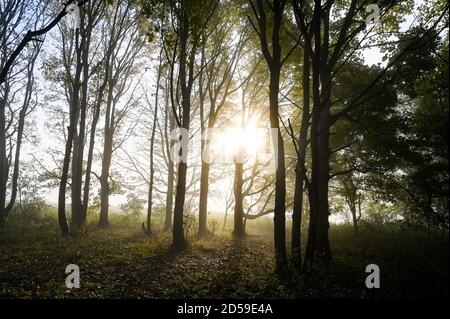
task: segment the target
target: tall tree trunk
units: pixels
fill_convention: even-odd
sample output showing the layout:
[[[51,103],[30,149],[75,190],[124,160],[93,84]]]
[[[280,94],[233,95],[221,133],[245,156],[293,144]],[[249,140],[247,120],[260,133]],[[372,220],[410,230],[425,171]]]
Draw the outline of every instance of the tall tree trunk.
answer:
[[[66,216],[65,208],[65,204],[66,188],[68,180],[68,175],[73,138],[73,124],[71,119],[71,123],[68,128],[68,133],[66,143],[65,153],[63,162],[62,173],[59,187],[58,208],[58,220],[61,231],[63,235],[68,235],[70,231],[68,223]]]
[[[6,189],[8,174],[7,164],[6,145],[6,116],[5,112],[6,106],[6,93],[4,99],[0,100],[0,226],[3,227],[6,221]],[[6,87],[5,91],[8,89]]]
[[[275,198],[274,221],[274,239],[276,264],[277,272],[281,274],[285,273],[287,266],[285,234],[285,199],[286,195],[285,176],[285,160],[284,143],[279,126],[278,99],[280,75],[281,66],[275,62],[271,68],[271,72],[269,88],[270,114],[271,129],[276,129],[277,133],[273,138],[277,140],[277,167],[275,181]]]
[[[100,178],[101,189],[100,192],[101,206],[99,223],[98,226],[101,227],[108,227],[109,225],[108,214],[109,216],[109,195],[110,191],[109,180],[109,172],[112,155],[112,133],[110,127],[105,130],[105,138],[103,154],[102,163],[102,172]]]
[[[324,129],[324,126],[319,125],[319,135],[318,139],[319,153],[319,165],[318,206],[317,242],[317,252],[320,259],[326,263],[328,263],[331,259],[328,233],[329,227],[329,213],[328,194],[329,172],[329,133],[327,129]],[[321,123],[330,123],[328,122],[330,115],[329,108],[325,108],[322,113]]]
[[[202,237],[208,234],[207,223],[207,208],[209,185],[208,186],[209,180],[209,176],[210,164],[202,160],[201,169],[200,191],[199,212],[199,222],[198,237]],[[209,142],[207,141],[202,141],[202,151],[207,146],[203,145]]]
[[[235,164],[234,187],[235,206],[234,211],[234,225],[233,236],[238,239],[242,239],[245,235],[244,223],[243,220],[244,216],[243,201],[244,196],[243,195],[243,166],[244,164],[241,157],[237,155],[235,158]]]
[[[158,103],[159,91],[162,69],[162,47],[159,56],[159,63],[157,76],[155,98],[155,108],[154,115],[153,124],[150,142],[150,174],[148,194],[148,206],[147,210],[146,231],[146,235],[149,236],[151,235],[151,221],[152,213],[153,195],[154,173],[154,157],[153,159],[155,135],[157,123],[158,109]]]
[[[318,224],[317,251],[319,256],[322,261],[328,264],[331,259],[329,239],[329,200],[328,196],[330,171],[329,160],[330,156],[329,139],[329,131],[331,120],[331,107],[332,81],[331,70],[328,64],[329,36],[329,22],[330,10],[328,6],[323,11],[322,21],[324,26],[323,31],[323,49],[326,59],[320,66],[321,95],[320,108],[320,123],[318,127],[319,169],[319,180],[318,191],[319,197]]]
[[[72,172],[71,194],[72,216],[72,223],[74,227],[80,227],[83,223],[82,212],[83,208],[81,199],[82,183],[82,175],[83,153],[84,143],[82,140],[84,134],[83,134],[81,130],[84,126],[86,111],[84,107],[81,107],[80,118],[80,130],[79,135],[76,128],[74,130],[73,149]]]
[[[93,154],[94,150],[96,129],[100,113],[100,102],[95,108],[92,122],[91,127],[90,136],[89,147],[86,165],[85,181],[83,195],[83,217],[84,221],[86,220],[89,203],[90,182],[92,169]]]
[[[302,222],[303,200],[304,185],[305,183],[304,174],[307,174],[303,170],[305,166],[305,161],[307,145],[307,138],[310,116],[310,71],[309,50],[305,47],[304,51],[303,68],[303,109],[300,132],[299,135],[299,147],[297,157],[295,186],[294,195],[294,199],[292,229],[292,242],[291,251],[294,263],[297,269],[301,269],[302,256],[301,253],[301,226]]]
[[[83,181],[82,182],[83,170],[83,165],[86,128],[86,119],[88,104],[89,69],[89,52],[91,37],[91,30],[89,25],[83,30],[82,53],[82,59],[83,69],[81,90],[80,111],[80,121],[79,134],[74,136],[74,147],[72,169],[72,223],[77,226],[81,226],[85,224],[86,220],[86,213],[84,206],[82,195]],[[81,23],[83,24],[84,15],[82,15]]]
[[[271,5],[269,4],[273,20],[271,35],[271,47],[269,47],[267,39],[267,10],[266,3],[261,0],[257,0],[255,5],[251,6],[257,20],[259,27],[258,35],[260,39],[262,52],[270,71],[269,96],[269,116],[271,128],[277,132],[272,135],[274,144],[277,144],[277,153],[276,155],[277,167],[275,179],[275,196],[274,219],[274,239],[276,266],[277,273],[284,276],[287,268],[285,216],[286,205],[285,200],[286,195],[285,174],[285,155],[283,138],[280,130],[279,121],[279,103],[278,99],[279,91],[281,66],[285,62],[281,58],[280,32],[286,1],[273,1]]]
[[[153,152],[156,124],[157,108],[155,108],[155,117],[153,125],[150,143],[150,166],[149,164],[150,176],[148,190],[148,205],[147,209],[146,230],[146,236],[150,236],[152,232],[151,229],[152,208],[153,202],[153,195],[154,173],[154,169]]]
[[[330,119],[329,97],[329,93],[320,92],[318,75],[314,70],[313,79],[313,96],[314,102],[313,117],[311,125],[311,152],[312,156],[311,175],[311,189],[309,193],[310,207],[310,221],[307,246],[305,257],[305,263],[311,264],[316,253],[321,260],[327,263],[331,260],[328,234],[329,224],[328,186],[329,180],[329,134],[328,127]],[[325,81],[322,81],[322,89],[328,78],[324,76]],[[324,100],[320,101],[320,95],[324,96]]]
[[[186,145],[185,144],[182,150],[186,153],[182,156],[187,160],[182,159],[178,165],[177,174],[177,180],[174,211],[173,230],[173,247],[177,249],[181,249],[185,248],[187,244],[186,242],[184,230],[184,209],[186,189],[187,164],[188,146],[189,141],[185,141]],[[190,110],[190,89],[188,94],[186,91],[183,97],[182,107],[183,109],[183,129],[189,132]]]
[[[312,83],[313,103],[310,139],[311,153],[311,168],[310,189],[308,193],[309,199],[310,217],[308,231],[308,237],[307,241],[303,268],[309,268],[313,262],[316,249],[319,202],[319,159],[318,134],[320,118],[320,75],[321,53],[321,41],[320,18],[320,12],[321,8],[320,1],[315,1],[314,15],[311,26],[314,39],[314,54],[311,56],[312,60]]]
[[[189,34],[190,23],[188,10],[185,6],[186,4],[182,2],[180,28],[180,46],[179,69],[179,78],[182,100],[181,104],[182,114],[179,127],[189,136],[191,103],[191,94],[194,78],[193,74],[194,70],[196,46],[193,42],[189,54],[189,61],[187,49]],[[178,165],[177,174],[177,180],[174,212],[173,233],[173,241],[172,246],[176,249],[183,249],[187,245],[184,232],[184,210],[186,187],[188,148],[189,139],[183,142],[185,142],[181,151],[183,152],[181,161]],[[181,136],[180,134],[180,143],[182,143]]]
[[[108,92],[107,105],[105,119],[104,138],[104,142],[102,162],[102,167],[100,179],[100,193],[101,205],[100,216],[98,226],[101,227],[109,227],[108,213],[109,215],[109,196],[110,192],[109,179],[109,174],[112,155],[112,151],[114,118],[114,113],[113,90],[114,86],[110,82]]]
[[[65,209],[65,204],[66,189],[72,148],[80,111],[80,85],[82,68],[81,57],[81,51],[79,43],[80,33],[79,29],[76,29],[75,39],[76,57],[77,61],[73,87],[72,85],[72,91],[70,107],[70,123],[68,129],[65,152],[60,183],[58,201],[58,219],[61,231],[63,235],[67,235],[70,231],[67,221]]]
[[[178,165],[178,173],[176,189],[175,204],[174,212],[173,231],[173,246],[176,248],[184,248],[186,245],[186,241],[184,233],[184,226],[183,224],[184,220],[183,215],[183,211],[185,199],[186,181],[187,167],[187,163],[181,161]]]
[[[210,133],[205,128],[205,99],[206,91],[202,91],[205,86],[203,72],[203,71],[199,73],[198,85],[200,89],[199,92],[199,110],[200,116],[201,138],[201,146],[200,150],[201,154],[201,173],[200,184],[199,207],[199,225],[197,237],[201,238],[208,234],[207,225],[207,216],[208,198],[209,162],[205,158],[205,152],[208,151],[208,136],[205,135]],[[201,52],[200,65],[200,69],[203,70],[206,62],[205,57],[206,39],[202,38]],[[212,112],[210,112],[209,117],[210,117]],[[213,101],[209,102],[213,104]]]

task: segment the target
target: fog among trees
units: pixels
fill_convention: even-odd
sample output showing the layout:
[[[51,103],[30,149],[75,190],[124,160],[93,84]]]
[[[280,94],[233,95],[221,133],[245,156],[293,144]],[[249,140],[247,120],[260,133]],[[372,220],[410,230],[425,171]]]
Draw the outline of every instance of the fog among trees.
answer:
[[[449,165],[448,150],[449,115],[448,72],[448,1],[437,0],[415,1],[313,0],[84,0],[80,1],[0,0],[0,298],[64,297],[231,298],[412,297],[448,296]],[[383,289],[369,289],[364,282],[369,263],[381,268]],[[69,263],[80,266],[81,289],[67,289],[64,271]],[[416,282],[406,279],[418,275]]]

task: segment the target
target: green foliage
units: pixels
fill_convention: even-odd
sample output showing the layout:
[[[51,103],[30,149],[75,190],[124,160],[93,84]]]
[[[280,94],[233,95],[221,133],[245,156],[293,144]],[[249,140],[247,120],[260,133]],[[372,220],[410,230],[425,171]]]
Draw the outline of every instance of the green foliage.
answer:
[[[142,199],[135,193],[129,193],[127,196],[127,202],[124,204],[120,205],[120,207],[124,214],[130,216],[139,218],[142,214],[144,210],[144,205],[146,201],[146,200]]]
[[[411,208],[411,213],[420,215],[433,223],[449,229],[448,195],[449,191],[448,185],[449,177],[448,143],[449,139],[449,97],[448,84],[449,80],[448,61],[448,41],[441,43],[435,37],[435,41],[420,47],[416,53],[408,56],[408,62],[414,62],[414,66],[407,64],[400,65],[397,71],[408,79],[408,86],[400,77],[398,87],[410,99],[404,113],[407,126],[401,140],[402,146],[395,150],[395,154],[400,161],[399,168],[404,172],[398,186],[407,193],[407,202]]]

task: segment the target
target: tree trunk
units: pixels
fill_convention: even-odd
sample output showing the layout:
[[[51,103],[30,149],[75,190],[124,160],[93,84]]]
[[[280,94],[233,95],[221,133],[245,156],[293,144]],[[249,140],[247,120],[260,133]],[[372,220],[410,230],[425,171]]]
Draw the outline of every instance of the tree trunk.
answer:
[[[179,127],[189,135],[191,103],[191,93],[194,80],[194,70],[196,46],[193,43],[189,55],[189,62],[188,59],[187,49],[189,34],[189,12],[182,1],[180,28],[180,46],[179,69],[179,78],[182,100],[181,104],[182,114]],[[176,249],[184,249],[187,245],[184,232],[184,210],[186,187],[188,145],[189,141],[188,139],[181,150],[183,152],[181,161],[178,165],[177,174],[177,181],[175,201],[173,229],[173,241],[172,246]],[[184,142],[180,140],[180,143]]]
[[[72,223],[73,227],[78,227],[82,225],[82,204],[81,200],[82,180],[82,172],[83,150],[83,141],[81,141],[82,136],[81,130],[78,135],[76,126],[74,128],[73,149],[72,172],[71,194],[72,216]],[[84,108],[82,106],[80,114],[80,122],[84,122],[86,113]],[[82,125],[80,125],[80,131]]]
[[[331,259],[328,233],[329,229],[329,214],[328,193],[329,171],[329,135],[328,130],[323,130],[322,124],[318,126],[320,131],[318,143],[319,149],[319,165],[318,206],[317,242],[317,252],[319,257],[323,262],[328,263]],[[322,112],[327,114],[323,115],[326,119],[329,115],[329,109],[326,109]]]
[[[305,166],[305,161],[307,145],[307,136],[310,116],[309,111],[310,113],[310,71],[309,50],[305,47],[304,51],[303,68],[303,109],[300,132],[299,135],[299,154],[297,154],[296,174],[294,196],[294,201],[292,223],[292,242],[291,251],[294,263],[297,269],[301,269],[302,256],[301,253],[301,229],[303,205],[303,195],[305,182],[304,177],[305,172],[302,171]]]
[[[326,63],[321,65],[320,75],[321,85],[321,105],[320,123],[318,127],[319,168],[318,205],[319,209],[318,224],[317,251],[320,258],[325,264],[329,263],[331,259],[329,239],[329,200],[328,196],[330,171],[329,160],[330,156],[329,139],[329,131],[331,120],[331,92],[332,84],[331,71]],[[329,11],[325,11],[324,26],[325,30],[328,30],[329,20]],[[328,32],[324,32],[324,47],[328,49]]]
[[[109,226],[108,213],[109,215],[109,195],[110,191],[109,180],[109,173],[112,155],[112,151],[114,119],[115,112],[114,107],[113,95],[114,83],[115,82],[110,76],[109,81],[107,103],[105,118],[104,135],[104,139],[102,163],[102,167],[100,179],[100,193],[101,205],[100,216],[98,226],[103,228]]]
[[[359,233],[358,226],[358,222],[357,218],[356,209],[355,205],[351,205],[350,208],[352,214],[352,218],[353,224],[355,235],[358,235]]]
[[[233,236],[238,239],[242,239],[245,235],[244,225],[243,220],[244,216],[243,203],[243,161],[239,160],[239,156],[236,156],[235,163],[234,189],[235,204],[234,213],[234,225]]]
[[[209,180],[209,176],[210,164],[202,160],[201,169],[200,191],[199,210],[199,222],[198,237],[203,237],[209,233],[207,226],[207,207],[209,186],[208,184]],[[202,153],[207,145],[208,141],[202,140]]]
[[[92,168],[93,155],[95,143],[95,137],[96,129],[100,113],[100,102],[94,110],[94,114],[91,127],[89,147],[86,166],[85,180],[83,198],[83,220],[85,221],[87,216],[87,212],[89,204],[89,199],[90,183]]]
[[[275,249],[276,267],[279,274],[285,273],[287,266],[285,235],[285,199],[286,195],[285,176],[285,159],[284,144],[279,125],[278,100],[280,73],[281,66],[275,62],[274,62],[271,68],[270,82],[269,86],[270,120],[271,128],[276,129],[277,133],[273,138],[277,140],[277,152],[276,156],[277,164],[275,187],[275,198],[274,221],[274,239]]]
[[[82,195],[83,181],[82,182],[85,139],[86,119],[88,104],[89,69],[89,52],[91,37],[91,30],[89,24],[84,30],[81,54],[82,52],[82,65],[83,69],[81,90],[80,111],[80,121],[79,134],[74,136],[74,147],[72,167],[72,223],[76,226],[81,226],[85,224],[86,220],[86,213],[84,206]],[[81,17],[81,25],[83,26],[84,14]]]
[[[321,47],[320,12],[320,1],[316,1],[315,4],[313,21],[311,26],[314,37],[314,50],[312,58],[312,87],[313,103],[310,139],[311,157],[311,168],[310,189],[308,193],[309,199],[310,217],[308,231],[308,236],[303,267],[306,269],[313,265],[316,248],[319,204],[319,158],[318,135],[320,116],[320,93],[320,75],[321,53]]]
[[[65,205],[66,187],[68,179],[68,174],[70,162],[70,158],[73,139],[73,123],[68,127],[68,134],[66,143],[65,154],[63,162],[62,172],[59,189],[58,206],[58,220],[60,228],[62,235],[68,235],[70,231],[65,211]]]
[[[178,165],[178,174],[176,190],[175,203],[174,215],[173,228],[173,247],[180,249],[184,248],[186,245],[186,240],[184,235],[183,218],[183,208],[185,200],[186,179],[187,169],[187,163],[181,161]]]
[[[150,236],[152,232],[151,229],[151,219],[152,215],[153,195],[154,173],[154,155],[153,157],[154,149],[154,145],[156,129],[157,124],[158,108],[158,102],[160,82],[162,70],[162,47],[159,56],[159,63],[157,76],[155,98],[155,108],[154,115],[153,124],[150,142],[150,174],[148,194],[147,220],[146,223],[146,235]]]
[[[102,163],[102,172],[100,178],[101,189],[100,192],[101,206],[99,223],[98,224],[99,227],[109,227],[108,213],[109,215],[109,195],[110,191],[109,182],[109,171],[112,155],[112,133],[110,128],[105,128],[105,137],[103,154]]]
[[[80,82],[82,69],[81,58],[81,52],[79,44],[80,31],[76,28],[75,43],[77,64],[76,72],[74,78],[74,83],[72,89],[72,93],[70,107],[70,121],[67,138],[61,178],[59,190],[58,205],[58,221],[63,235],[67,235],[70,230],[67,221],[65,209],[65,203],[66,189],[72,148],[80,111]]]
[[[305,263],[312,264],[314,257],[316,253],[323,262],[328,263],[331,259],[328,235],[329,223],[328,189],[329,175],[329,136],[328,125],[330,120],[329,93],[319,92],[318,74],[313,74],[314,108],[311,129],[311,151],[312,157],[311,180],[310,203],[310,224],[309,228],[307,248],[305,256]],[[325,81],[322,81],[322,88],[325,87],[327,77],[324,77]],[[320,101],[320,94],[324,96],[325,101]]]
[[[3,227],[6,222],[6,187],[8,175],[7,163],[6,146],[6,119],[5,115],[6,101],[6,95],[5,98],[0,101],[0,226]]]
[[[110,73],[112,49],[111,44],[108,48],[105,53],[104,72],[104,77],[102,82],[99,88],[96,103],[94,107],[94,112],[92,121],[91,126],[89,147],[86,166],[86,170],[83,199],[83,212],[82,217],[84,221],[86,220],[89,203],[90,179],[91,179],[92,165],[95,142],[95,138],[96,130],[98,122],[100,115],[100,111],[106,87],[107,87]]]

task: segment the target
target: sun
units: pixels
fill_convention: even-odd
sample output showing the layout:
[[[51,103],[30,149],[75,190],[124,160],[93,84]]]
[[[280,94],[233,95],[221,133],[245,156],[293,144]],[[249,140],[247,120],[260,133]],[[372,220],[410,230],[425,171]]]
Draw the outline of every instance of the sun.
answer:
[[[266,129],[257,127],[257,120],[250,120],[243,127],[239,126],[230,126],[216,131],[212,140],[212,147],[214,150],[215,155],[231,161],[237,156],[251,157],[263,152],[266,145]]]

